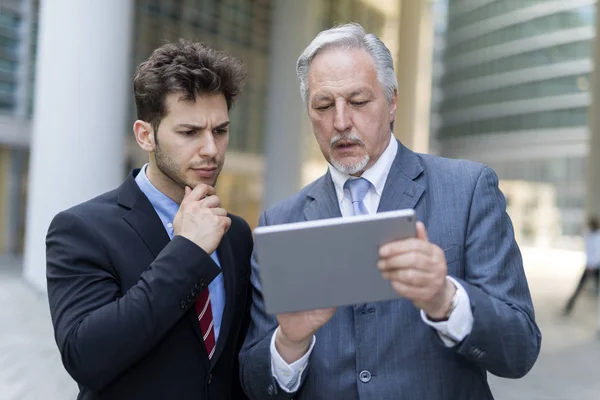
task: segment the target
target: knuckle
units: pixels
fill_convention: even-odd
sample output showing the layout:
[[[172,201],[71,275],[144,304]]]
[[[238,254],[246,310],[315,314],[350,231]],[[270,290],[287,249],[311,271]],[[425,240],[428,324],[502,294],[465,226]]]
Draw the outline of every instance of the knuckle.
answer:
[[[408,258],[408,263],[409,261],[410,265],[415,265],[419,262],[419,258],[418,253],[414,252],[411,252]]]

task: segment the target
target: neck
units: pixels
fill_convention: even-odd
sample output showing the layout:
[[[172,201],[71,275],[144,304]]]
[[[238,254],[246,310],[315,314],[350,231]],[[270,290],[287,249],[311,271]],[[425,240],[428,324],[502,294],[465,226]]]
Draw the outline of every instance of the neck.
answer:
[[[185,192],[181,185],[176,182],[164,174],[158,169],[154,163],[149,162],[146,170],[146,174],[148,179],[152,184],[156,188],[165,195],[174,201],[179,205],[183,199]]]

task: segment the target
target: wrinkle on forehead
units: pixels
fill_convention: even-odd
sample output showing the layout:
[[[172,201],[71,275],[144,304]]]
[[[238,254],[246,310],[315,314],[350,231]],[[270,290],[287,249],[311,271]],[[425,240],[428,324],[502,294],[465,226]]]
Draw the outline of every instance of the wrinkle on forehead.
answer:
[[[323,53],[317,55],[313,60],[308,74],[309,92],[312,98],[324,92],[343,90],[345,92],[354,92],[360,89],[369,89],[369,86],[378,85],[377,74],[374,63],[371,56],[365,51],[361,49],[352,49],[344,51],[339,49],[332,49]]]

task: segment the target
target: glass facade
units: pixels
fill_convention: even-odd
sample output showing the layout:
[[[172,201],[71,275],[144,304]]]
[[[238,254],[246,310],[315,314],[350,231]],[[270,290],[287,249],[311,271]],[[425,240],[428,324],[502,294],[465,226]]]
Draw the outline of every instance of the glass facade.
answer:
[[[589,99],[589,75],[591,71],[592,43],[594,33],[595,5],[578,6],[554,1],[538,0],[519,1],[499,0],[460,11],[463,0],[449,0],[447,27],[443,60],[445,71],[441,80],[442,101],[437,105],[440,123],[433,133],[439,141],[444,156],[444,143],[467,137],[485,147],[486,135],[511,134],[511,137],[523,137],[533,134],[543,142],[544,132],[552,133],[559,129],[586,130]],[[585,169],[585,154],[575,155],[558,150],[539,159],[532,157],[521,160],[510,159],[505,161],[478,159],[479,155],[454,150],[453,156],[475,159],[486,163],[496,170],[501,180],[519,180],[552,184],[556,189],[556,206],[559,210],[562,235],[580,235],[582,230]],[[487,118],[481,111],[481,105],[493,110]],[[578,99],[575,103],[566,99]],[[527,145],[535,146],[535,141]]]
[[[13,1],[6,5],[0,2],[0,113],[7,114],[11,113],[16,107],[17,73],[19,66],[19,57],[20,31],[22,19],[17,6],[19,2]]]
[[[37,15],[39,7],[39,0],[2,0],[0,4],[0,116],[7,131],[14,130],[16,126],[22,125],[32,114],[37,26]],[[18,254],[23,252],[23,245],[25,221],[25,206],[27,191],[27,174],[29,150],[21,145],[14,146],[9,138],[7,142],[0,131],[0,253]]]
[[[595,16],[595,7],[591,5],[579,8],[565,11],[534,19],[525,23],[510,26],[487,34],[479,35],[472,39],[464,41],[452,48],[452,54],[455,56],[484,48],[522,39],[529,38],[533,36],[556,32],[560,30],[565,30],[582,27],[588,27],[593,24]],[[511,1],[499,1],[491,4],[500,5],[510,3],[519,7],[519,2]],[[523,3],[529,5],[530,2]]]

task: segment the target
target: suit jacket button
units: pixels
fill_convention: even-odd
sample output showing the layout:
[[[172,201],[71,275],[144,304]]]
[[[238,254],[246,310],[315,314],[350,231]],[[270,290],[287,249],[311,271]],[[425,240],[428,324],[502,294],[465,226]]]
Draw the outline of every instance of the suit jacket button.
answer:
[[[276,393],[275,389],[273,385],[269,385],[267,389],[267,391],[270,396],[274,396]]]
[[[210,374],[208,375],[207,384],[209,384],[210,386],[212,379],[212,374]]]
[[[187,307],[188,305],[189,304],[184,301],[181,301],[180,305],[182,309],[188,308]]]
[[[366,383],[370,381],[371,379],[371,374],[369,371],[365,370],[362,370],[359,375],[359,379],[364,383]]]

